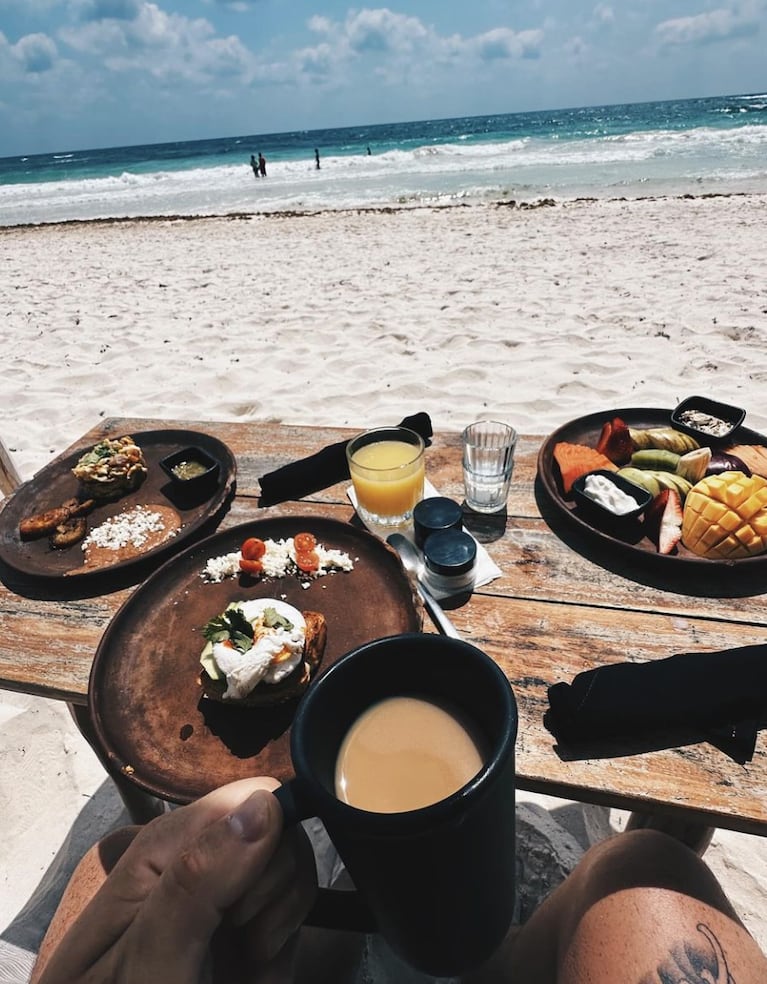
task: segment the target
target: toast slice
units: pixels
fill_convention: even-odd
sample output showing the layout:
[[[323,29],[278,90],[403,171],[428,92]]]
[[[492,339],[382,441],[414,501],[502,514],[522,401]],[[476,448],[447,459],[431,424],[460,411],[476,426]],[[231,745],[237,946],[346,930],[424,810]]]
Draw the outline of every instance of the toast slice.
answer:
[[[272,684],[261,681],[245,698],[233,699],[223,699],[227,684],[225,679],[216,680],[210,677],[204,668],[200,670],[199,682],[206,697],[232,706],[263,707],[271,706],[300,697],[316,674],[323,658],[327,639],[327,629],[325,617],[321,613],[308,611],[302,613],[306,623],[306,635],[304,645],[303,659],[290,674],[278,683]]]

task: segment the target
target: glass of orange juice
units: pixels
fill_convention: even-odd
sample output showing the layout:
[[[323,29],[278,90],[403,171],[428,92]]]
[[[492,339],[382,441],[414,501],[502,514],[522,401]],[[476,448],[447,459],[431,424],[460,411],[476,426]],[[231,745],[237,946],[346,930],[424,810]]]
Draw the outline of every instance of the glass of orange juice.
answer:
[[[346,453],[357,502],[357,509],[366,526],[395,527],[411,523],[413,507],[422,499],[425,475],[424,456],[425,443],[418,433],[402,426],[368,430],[354,437],[347,445]]]

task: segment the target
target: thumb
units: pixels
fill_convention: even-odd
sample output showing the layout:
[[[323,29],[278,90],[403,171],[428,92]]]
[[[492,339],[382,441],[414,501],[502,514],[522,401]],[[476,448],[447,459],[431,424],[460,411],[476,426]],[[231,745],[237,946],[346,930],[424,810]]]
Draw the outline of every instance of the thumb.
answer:
[[[131,930],[139,933],[143,951],[142,965],[162,971],[166,982],[196,980],[206,959],[210,941],[224,914],[258,879],[278,846],[282,828],[282,814],[274,795],[264,790],[258,790],[240,804],[229,814],[213,822],[171,860],[144,904]]]

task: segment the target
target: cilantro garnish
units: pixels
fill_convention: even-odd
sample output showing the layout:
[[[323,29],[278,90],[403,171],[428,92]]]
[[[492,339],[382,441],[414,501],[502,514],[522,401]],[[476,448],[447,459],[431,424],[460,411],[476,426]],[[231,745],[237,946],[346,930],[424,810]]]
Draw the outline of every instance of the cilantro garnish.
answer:
[[[251,648],[254,636],[253,627],[238,606],[233,606],[211,619],[205,626],[203,630],[204,637],[212,643],[230,641],[235,648],[241,652],[245,652]]]
[[[263,622],[266,627],[271,628],[281,628],[287,630],[291,630],[294,624],[284,616],[278,613],[274,607],[266,607],[263,611]]]

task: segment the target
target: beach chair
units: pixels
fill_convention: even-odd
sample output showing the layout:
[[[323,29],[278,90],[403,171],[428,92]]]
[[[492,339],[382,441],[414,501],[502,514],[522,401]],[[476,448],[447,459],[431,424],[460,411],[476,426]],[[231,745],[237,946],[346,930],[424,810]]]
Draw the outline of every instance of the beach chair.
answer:
[[[8,450],[1,437],[0,439],[0,491],[5,498],[10,495],[21,483],[21,479]]]

